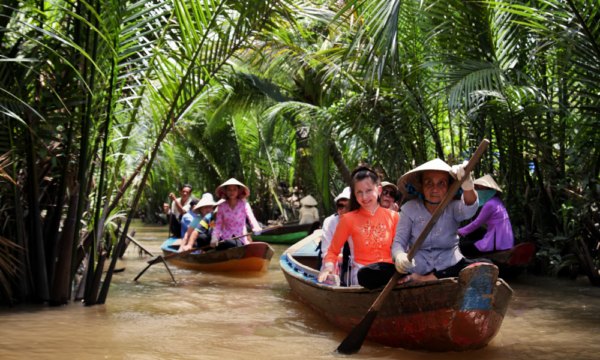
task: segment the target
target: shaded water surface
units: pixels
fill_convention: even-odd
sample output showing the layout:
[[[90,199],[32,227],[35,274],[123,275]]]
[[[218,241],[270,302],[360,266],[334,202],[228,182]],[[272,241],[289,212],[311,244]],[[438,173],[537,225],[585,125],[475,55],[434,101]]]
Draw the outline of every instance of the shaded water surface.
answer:
[[[331,353],[346,335],[303,305],[291,294],[277,261],[286,246],[275,246],[275,255],[267,272],[261,275],[219,274],[198,273],[171,267],[178,282],[175,286],[161,263],[151,267],[137,283],[132,280],[144,267],[149,257],[139,258],[135,247],[131,245],[123,260],[118,263],[117,268],[125,267],[126,271],[114,275],[106,305],[85,307],[78,303],[59,308],[23,307],[0,309],[0,359],[38,358],[43,359],[258,359],[268,358],[299,359],[344,358]],[[429,353],[390,348],[366,342],[359,354],[349,358],[409,359],[600,359],[600,289],[592,287],[585,278],[573,281],[524,276],[509,283],[515,292],[499,334],[485,349],[463,353]],[[160,245],[167,235],[167,228],[147,226],[136,223],[137,232],[136,239],[155,254],[161,254]]]

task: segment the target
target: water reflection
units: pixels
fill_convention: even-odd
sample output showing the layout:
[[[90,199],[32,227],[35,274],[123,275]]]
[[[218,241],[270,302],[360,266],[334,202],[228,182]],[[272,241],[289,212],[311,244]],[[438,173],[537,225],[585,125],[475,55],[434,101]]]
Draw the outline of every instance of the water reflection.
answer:
[[[45,359],[214,359],[229,358],[249,360],[267,358],[302,359],[340,358],[330,353],[347,334],[338,330],[299,302],[290,292],[277,261],[286,246],[274,246],[276,252],[267,272],[261,275],[200,273],[170,267],[179,283],[174,285],[162,263],[151,267],[137,283],[132,280],[145,266],[147,257],[139,258],[133,244],[117,267],[126,267],[125,272],[115,274],[106,305],[90,307],[74,304],[60,308],[24,307],[0,310],[0,359],[40,358]],[[367,342],[359,354],[351,358],[404,359],[597,359],[600,351],[600,289],[589,286],[587,279],[582,278],[575,282],[526,276],[510,283],[515,294],[499,334],[486,349],[462,353],[428,353],[389,348]],[[160,245],[168,231],[162,227],[142,227],[138,222],[136,239],[155,254],[160,254]]]

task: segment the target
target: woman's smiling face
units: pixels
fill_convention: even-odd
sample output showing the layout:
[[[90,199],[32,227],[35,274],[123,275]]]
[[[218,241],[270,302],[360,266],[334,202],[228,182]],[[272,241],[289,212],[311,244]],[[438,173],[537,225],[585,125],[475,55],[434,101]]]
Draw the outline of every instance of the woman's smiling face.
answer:
[[[358,203],[364,208],[369,211],[374,211],[378,204],[377,200],[381,192],[381,187],[376,185],[370,178],[365,178],[365,179],[358,181],[354,184],[354,194]]]

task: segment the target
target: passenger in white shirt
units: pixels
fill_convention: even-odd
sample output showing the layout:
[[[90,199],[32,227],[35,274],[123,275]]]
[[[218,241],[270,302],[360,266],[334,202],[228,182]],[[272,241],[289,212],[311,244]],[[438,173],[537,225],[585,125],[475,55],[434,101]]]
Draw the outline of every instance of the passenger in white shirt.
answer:
[[[188,184],[183,184],[180,189],[181,198],[177,198],[173,193],[169,193],[169,197],[172,201],[171,205],[164,203],[163,206],[165,212],[170,226],[170,231],[176,239],[181,235],[181,217],[189,211],[191,210],[191,201],[195,198],[192,194],[193,187]]]
[[[325,257],[330,245],[341,216],[347,213],[347,208],[346,206],[350,198],[350,187],[346,187],[334,200],[336,204],[337,209],[337,213],[330,216],[325,219],[323,225],[323,234],[321,240],[321,252],[322,256],[320,260]]]

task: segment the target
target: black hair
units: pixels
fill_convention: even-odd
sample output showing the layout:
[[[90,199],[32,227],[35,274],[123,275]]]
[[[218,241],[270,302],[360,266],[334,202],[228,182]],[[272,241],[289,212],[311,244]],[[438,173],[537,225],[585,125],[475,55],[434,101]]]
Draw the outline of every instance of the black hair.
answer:
[[[185,184],[180,187],[180,191],[181,191],[185,188],[188,187],[186,188],[190,188],[190,194],[193,190],[193,189],[192,185],[188,184]]]
[[[357,200],[355,195],[354,188],[356,182],[369,178],[375,185],[380,186],[381,182],[379,174],[374,170],[370,167],[365,165],[360,165],[353,170],[351,174],[351,184],[350,182],[351,193],[349,201],[347,207],[348,212],[356,210],[360,208],[360,205]],[[378,198],[378,204],[379,202],[379,196]]]
[[[191,200],[190,205],[192,208],[193,210],[193,207],[199,203],[199,200],[195,198]]]

